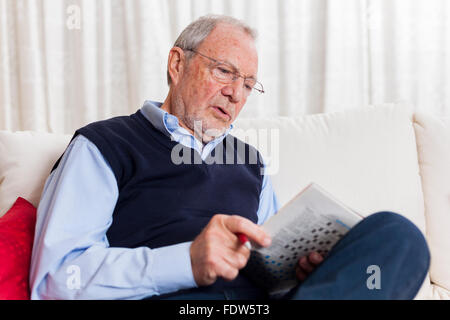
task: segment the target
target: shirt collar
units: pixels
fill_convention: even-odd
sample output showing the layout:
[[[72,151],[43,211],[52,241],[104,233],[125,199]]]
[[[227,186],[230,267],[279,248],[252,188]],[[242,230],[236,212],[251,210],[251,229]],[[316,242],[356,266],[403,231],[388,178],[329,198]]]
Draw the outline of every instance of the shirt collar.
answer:
[[[162,109],[161,110],[162,103],[154,101],[146,100],[144,104],[140,110],[146,119],[157,129],[166,135],[170,137],[177,131],[182,134],[189,135],[193,137],[187,130],[179,125],[178,118],[175,116]],[[228,128],[223,135],[214,140],[222,139],[227,136],[234,127],[232,123],[229,128]]]

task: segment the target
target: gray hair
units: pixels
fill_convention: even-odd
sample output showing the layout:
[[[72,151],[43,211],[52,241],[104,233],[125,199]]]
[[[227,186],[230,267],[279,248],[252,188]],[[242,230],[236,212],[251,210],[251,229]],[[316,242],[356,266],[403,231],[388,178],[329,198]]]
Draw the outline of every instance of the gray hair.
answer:
[[[181,33],[175,42],[173,47],[178,47],[184,50],[190,49],[192,50],[196,50],[217,25],[222,23],[235,26],[249,35],[255,41],[257,37],[257,32],[242,21],[232,17],[223,15],[207,15],[199,18],[195,21],[189,24]],[[185,55],[186,57],[186,61],[190,60],[194,54],[193,52],[187,51]],[[169,73],[167,70],[167,80],[169,87],[171,84],[171,78]]]

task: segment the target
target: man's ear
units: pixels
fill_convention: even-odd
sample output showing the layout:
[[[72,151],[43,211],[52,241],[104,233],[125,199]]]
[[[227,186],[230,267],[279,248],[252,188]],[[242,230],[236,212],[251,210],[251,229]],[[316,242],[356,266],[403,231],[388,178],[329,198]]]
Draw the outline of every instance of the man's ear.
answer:
[[[181,48],[177,47],[174,47],[170,50],[168,60],[168,71],[170,78],[171,76],[172,83],[176,85],[180,80],[182,76],[185,66],[185,57],[184,52]]]

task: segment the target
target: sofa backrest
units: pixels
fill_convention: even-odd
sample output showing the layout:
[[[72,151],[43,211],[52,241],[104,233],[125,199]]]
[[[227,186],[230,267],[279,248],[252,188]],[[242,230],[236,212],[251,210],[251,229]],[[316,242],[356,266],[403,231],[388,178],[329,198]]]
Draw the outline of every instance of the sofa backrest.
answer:
[[[51,169],[55,162],[64,151],[71,137],[70,135],[63,135],[29,131],[17,132],[0,131],[0,216],[2,216],[12,205],[16,199],[20,196],[28,200],[37,208],[39,202],[41,193],[46,179],[49,174]]]
[[[239,119],[235,124],[235,128],[232,133],[242,140],[246,140],[250,143],[255,129],[260,138],[256,146],[267,160],[275,168],[270,169],[274,186],[281,204],[285,204],[311,182],[316,182],[342,202],[365,216],[380,211],[395,211],[409,218],[425,233],[424,207],[414,130],[412,123],[412,114],[407,107],[399,105],[383,105],[327,114],[310,115],[292,118],[282,117],[266,119]]]
[[[425,208],[427,239],[430,248],[432,259],[431,258],[430,276],[433,282],[440,287],[450,290],[450,118],[440,118],[424,113],[416,113],[414,117],[414,124],[417,140],[417,146],[422,179],[422,183],[425,200]],[[440,291],[436,294],[441,295]]]

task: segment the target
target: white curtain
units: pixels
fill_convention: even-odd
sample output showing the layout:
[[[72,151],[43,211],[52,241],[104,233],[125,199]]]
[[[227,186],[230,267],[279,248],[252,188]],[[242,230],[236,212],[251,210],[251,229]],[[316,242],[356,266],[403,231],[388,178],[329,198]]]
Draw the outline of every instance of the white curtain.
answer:
[[[404,102],[413,104],[416,110],[422,110],[441,115],[450,115],[450,2],[444,0],[179,0],[0,0],[0,130],[38,130],[70,134],[77,128],[92,121],[135,112],[146,99],[163,101],[168,91],[166,80],[166,67],[168,51],[182,29],[199,16],[210,13],[231,15],[244,20],[259,31],[258,47],[260,57],[259,78],[268,92],[261,96],[252,96],[241,113],[241,117],[288,116],[334,111],[385,102]]]

